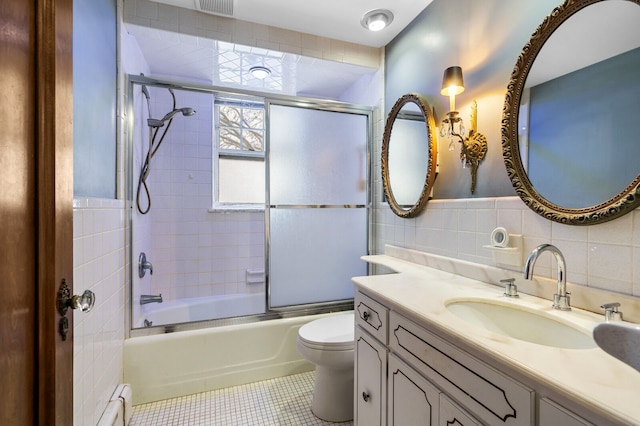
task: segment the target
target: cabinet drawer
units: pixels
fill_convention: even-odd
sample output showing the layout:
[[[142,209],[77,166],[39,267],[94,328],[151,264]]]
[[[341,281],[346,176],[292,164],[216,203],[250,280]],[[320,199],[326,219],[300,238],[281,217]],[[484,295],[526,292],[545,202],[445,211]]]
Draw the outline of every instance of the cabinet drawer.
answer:
[[[390,326],[389,347],[408,363],[425,376],[483,422],[494,425],[506,425],[531,426],[534,420],[535,393],[529,389],[455,347],[395,312],[390,312]]]
[[[388,315],[389,310],[385,307],[362,293],[357,292],[355,296],[354,309],[355,313],[356,323],[384,344],[387,345],[388,325]]]

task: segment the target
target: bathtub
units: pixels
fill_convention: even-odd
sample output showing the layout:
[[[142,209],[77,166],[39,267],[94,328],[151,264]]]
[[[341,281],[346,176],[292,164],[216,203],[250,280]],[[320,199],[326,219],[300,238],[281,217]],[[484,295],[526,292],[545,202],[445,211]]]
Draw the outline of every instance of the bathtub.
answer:
[[[141,318],[135,325],[140,328],[145,326],[144,321],[148,321],[155,325],[177,324],[181,323],[233,317],[263,313],[265,305],[265,296],[263,292],[253,294],[233,294],[194,298],[187,298],[141,305]]]
[[[278,377],[314,370],[314,365],[302,358],[297,351],[296,345],[298,329],[309,321],[333,314],[320,314],[264,321],[132,338],[124,341],[124,382],[132,385],[134,405]]]

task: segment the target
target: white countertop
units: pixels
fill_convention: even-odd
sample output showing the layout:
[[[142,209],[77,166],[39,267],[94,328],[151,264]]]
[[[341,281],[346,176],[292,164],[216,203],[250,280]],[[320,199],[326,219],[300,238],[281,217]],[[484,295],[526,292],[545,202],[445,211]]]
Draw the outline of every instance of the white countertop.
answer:
[[[503,288],[385,255],[362,257],[366,261],[388,267],[398,273],[357,277],[352,279],[359,289],[407,317],[441,334],[446,334],[472,349],[489,355],[547,387],[578,401],[579,405],[588,405],[597,412],[604,412],[616,421],[632,424],[640,424],[640,372],[607,354],[598,347],[591,349],[566,349],[544,346],[515,339],[491,332],[479,326],[474,326],[451,313],[445,306],[449,299],[472,298],[496,299],[503,303],[512,303],[538,310],[584,329],[590,333],[597,324],[604,321],[604,316],[574,308],[570,311],[552,310],[550,301],[520,293],[519,299],[504,298]]]

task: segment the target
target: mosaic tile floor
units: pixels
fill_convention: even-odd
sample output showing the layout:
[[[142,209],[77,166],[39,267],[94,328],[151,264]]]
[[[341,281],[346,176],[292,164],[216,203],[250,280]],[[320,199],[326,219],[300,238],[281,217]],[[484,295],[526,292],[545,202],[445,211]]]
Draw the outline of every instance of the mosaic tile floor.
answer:
[[[333,423],[320,420],[313,415],[310,409],[312,395],[314,371],[249,384],[196,394],[135,406],[130,426],[292,426],[353,425],[353,422]]]

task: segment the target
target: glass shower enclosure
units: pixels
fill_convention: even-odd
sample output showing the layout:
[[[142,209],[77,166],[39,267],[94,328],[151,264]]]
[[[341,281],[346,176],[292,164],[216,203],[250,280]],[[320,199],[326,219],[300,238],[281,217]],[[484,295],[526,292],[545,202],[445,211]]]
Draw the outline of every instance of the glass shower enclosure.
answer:
[[[215,325],[350,308],[353,302],[352,276],[367,275],[367,265],[358,258],[369,253],[369,185],[372,108],[340,102],[269,95],[206,86],[163,81],[141,76],[128,76],[127,200],[131,293],[130,327],[132,336]],[[262,186],[264,201],[245,203],[224,201],[220,188],[239,188],[246,184]],[[230,144],[221,143],[224,133],[247,134],[248,152],[229,152]],[[246,106],[236,109],[243,123],[235,130],[219,112],[221,105],[236,105]],[[243,161],[249,168],[228,168],[235,158]]]

